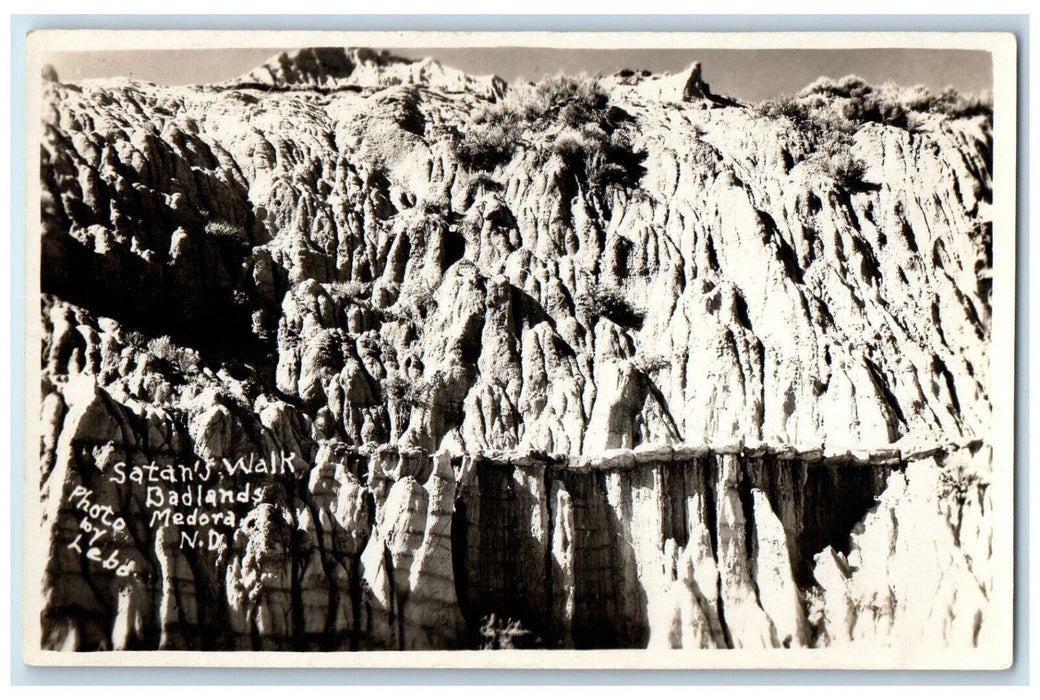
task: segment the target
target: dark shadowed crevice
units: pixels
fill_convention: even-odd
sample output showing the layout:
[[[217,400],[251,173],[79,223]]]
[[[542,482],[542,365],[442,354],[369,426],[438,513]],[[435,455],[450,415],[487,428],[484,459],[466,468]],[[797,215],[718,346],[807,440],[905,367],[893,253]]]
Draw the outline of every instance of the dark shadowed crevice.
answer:
[[[479,626],[479,620],[475,619],[470,604],[470,585],[467,558],[469,550],[468,531],[470,524],[468,520],[467,507],[465,499],[458,496],[455,501],[451,524],[450,537],[452,552],[452,568],[456,600],[459,606],[461,614],[468,630],[476,630]]]

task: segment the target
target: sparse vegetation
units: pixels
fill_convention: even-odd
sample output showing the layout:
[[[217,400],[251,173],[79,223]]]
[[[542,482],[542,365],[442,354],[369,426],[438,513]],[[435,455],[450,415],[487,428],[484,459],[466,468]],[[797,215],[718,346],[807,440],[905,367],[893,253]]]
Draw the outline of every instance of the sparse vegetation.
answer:
[[[198,373],[201,360],[198,352],[194,349],[179,347],[173,343],[169,336],[160,336],[147,342],[147,350],[152,356],[185,375]]]
[[[383,389],[388,400],[406,411],[410,411],[414,408],[429,407],[429,385],[422,379],[412,380],[396,372],[390,372],[383,384]]]
[[[839,117],[847,123],[842,125],[847,130],[854,130],[864,123],[872,122],[888,124],[902,128],[906,127],[906,109],[892,89],[876,89],[857,76],[847,76],[837,81],[824,77],[817,80],[802,90],[797,97],[800,103],[814,109],[835,106]]]
[[[520,146],[535,147],[543,158],[559,156],[573,173],[582,172],[600,184],[612,183],[633,184],[641,174],[641,154],[635,153],[627,130],[623,128],[630,118],[623,110],[610,105],[609,97],[597,80],[555,77],[546,79],[528,88],[515,88],[503,101],[479,111],[458,139],[455,147],[456,157],[471,168],[487,171],[510,161]],[[590,172],[584,173],[586,163],[596,164]]]
[[[335,298],[349,298],[355,301],[368,298],[371,294],[372,286],[372,282],[362,282],[358,280],[348,280],[350,281],[335,283],[330,283],[326,285],[328,293]]]
[[[480,170],[492,170],[497,166],[509,161],[515,151],[522,127],[522,120],[519,114],[507,104],[500,104],[477,112],[469,128],[461,136],[455,147],[456,156],[471,167]]]
[[[835,154],[826,161],[827,172],[840,187],[846,190],[855,190],[863,184],[866,167],[865,162],[854,157],[846,150]]]
[[[530,649],[542,647],[542,640],[536,635],[525,629],[519,620],[508,619],[504,621],[493,613],[482,620],[480,634],[482,639],[480,649],[485,650],[514,649]]]
[[[197,373],[200,368],[201,359],[199,354],[196,350],[189,348],[183,348],[178,352],[177,361],[177,365],[181,372],[186,375]]]
[[[575,297],[575,304],[578,314],[590,320],[604,317],[621,326],[632,328],[641,328],[646,312],[635,308],[626,300],[621,292],[615,288],[604,285],[596,284],[587,291],[578,293]]]
[[[390,372],[383,383],[384,394],[388,400],[395,403],[402,403],[410,384],[404,377],[396,373]]]
[[[920,131],[923,114],[941,114],[953,118],[967,117],[990,113],[992,108],[986,98],[963,95],[949,88],[938,95],[932,95],[923,87],[907,89],[892,85],[872,86],[857,76],[847,76],[839,80],[820,78],[795,95],[761,103],[757,111],[764,117],[788,120],[794,125],[800,137],[794,148],[796,160],[807,160],[815,168],[830,175],[841,188],[852,189],[862,186],[865,165],[850,154],[854,135],[865,124],[876,123],[913,131]]]
[[[169,336],[161,336],[148,341],[147,345],[148,351],[155,357],[161,360],[172,361],[176,358],[177,348],[173,344]]]
[[[953,118],[965,118],[983,115],[991,115],[993,108],[991,96],[987,94],[980,95],[962,94],[954,89],[948,87],[938,95],[932,95],[925,88],[917,87],[904,96],[906,110],[923,113],[940,114]]]
[[[248,246],[250,241],[242,226],[233,224],[223,220],[210,220],[205,225],[205,231],[208,236],[213,238],[220,242],[229,243],[238,246]]]
[[[671,368],[672,364],[671,360],[663,355],[646,351],[639,351],[632,360],[632,364],[640,371],[644,374],[648,375]]]
[[[128,346],[140,349],[144,349],[147,345],[147,341],[144,335],[138,331],[129,331],[125,333],[125,340]]]
[[[882,123],[906,129],[908,113],[941,114],[951,118],[971,117],[991,113],[992,105],[989,96],[965,95],[949,87],[936,96],[923,87],[906,88],[889,84],[874,87],[857,76],[851,75],[836,81],[825,77],[818,79],[798,93],[795,97],[765,102],[759,107],[763,114],[787,116],[795,120],[803,120],[811,116],[818,117],[821,110],[836,112],[835,116],[846,121],[845,127],[854,130],[864,123]]]
[[[478,188],[482,188],[486,191],[496,192],[502,190],[502,184],[498,182],[486,172],[477,171],[469,175],[468,182],[468,187],[474,190]]]
[[[401,293],[393,307],[386,312],[387,318],[404,322],[417,326],[424,322],[437,308],[435,297],[436,288],[422,280],[412,280]]]

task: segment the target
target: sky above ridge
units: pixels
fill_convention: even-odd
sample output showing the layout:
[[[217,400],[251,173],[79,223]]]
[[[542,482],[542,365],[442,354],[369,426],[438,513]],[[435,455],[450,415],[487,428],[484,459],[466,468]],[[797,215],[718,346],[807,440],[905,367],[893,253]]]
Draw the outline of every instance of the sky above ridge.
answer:
[[[874,84],[889,82],[905,85],[924,85],[935,93],[949,85],[963,92],[978,93],[992,88],[992,65],[989,53],[981,51],[912,49],[768,49],[547,49],[531,47],[398,49],[387,47],[393,53],[410,58],[434,57],[444,64],[475,75],[495,74],[510,82],[538,79],[547,75],[608,74],[626,68],[666,72],[678,72],[694,61],[702,62],[703,76],[714,92],[753,102],[794,93],[820,76],[838,78],[853,73]],[[281,49],[229,49],[139,50],[51,53],[43,58],[56,69],[61,80],[71,82],[87,79],[124,76],[170,86],[224,81],[248,72],[278,53]]]

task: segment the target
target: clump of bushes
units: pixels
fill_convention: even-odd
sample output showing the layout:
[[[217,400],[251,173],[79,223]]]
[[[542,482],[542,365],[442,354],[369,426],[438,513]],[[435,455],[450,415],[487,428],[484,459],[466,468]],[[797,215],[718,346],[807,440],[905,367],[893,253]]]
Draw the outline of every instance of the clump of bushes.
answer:
[[[462,134],[455,146],[456,158],[479,170],[493,170],[496,166],[506,163],[511,159],[516,147],[522,124],[518,116],[511,110],[504,106],[497,108],[486,108],[476,114],[468,130]]]
[[[129,331],[125,333],[125,340],[128,346],[139,349],[144,349],[147,345],[147,341],[144,335],[138,331]]]
[[[195,374],[199,371],[200,361],[199,353],[195,349],[178,347],[174,344],[169,336],[161,336],[148,341],[147,346],[148,352],[157,359],[185,375]]]
[[[657,353],[639,351],[632,360],[632,364],[645,375],[648,375],[671,368],[672,362],[669,358]]]
[[[892,90],[877,90],[857,76],[849,75],[837,81],[824,77],[819,79],[802,90],[797,96],[801,103],[813,107],[827,107],[832,105],[837,107],[837,115],[853,130],[863,123],[872,122],[888,124],[902,128],[906,128],[906,110]]]
[[[206,234],[220,242],[228,243],[237,246],[243,247],[249,245],[250,241],[242,226],[233,224],[223,220],[211,220],[206,223],[204,227]]]
[[[571,169],[591,160],[601,161],[604,166],[593,173],[601,182],[629,180],[641,174],[638,169],[640,155],[633,152],[631,141],[623,127],[630,119],[626,112],[610,104],[609,96],[596,79],[577,79],[563,76],[544,79],[533,86],[515,88],[500,102],[478,111],[456,141],[455,152],[460,161],[477,170],[491,170],[510,161],[519,147],[548,146],[540,151],[546,156],[559,155]]]
[[[847,150],[836,154],[825,162],[827,171],[837,185],[846,190],[855,190],[863,184],[866,167],[865,163],[861,160],[852,156]]]
[[[172,342],[169,336],[161,336],[148,341],[147,346],[148,350],[152,355],[161,360],[171,361],[175,359],[177,348]]]
[[[368,298],[371,294],[372,286],[372,282],[363,282],[359,280],[348,280],[350,281],[335,283],[330,283],[326,285],[327,289],[334,298],[348,298],[356,301]]]
[[[950,88],[935,96],[922,87],[904,88],[892,85],[872,86],[857,76],[847,76],[839,80],[824,77],[817,80],[794,96],[765,101],[758,106],[758,113],[763,117],[788,120],[795,126],[799,141],[794,145],[802,159],[809,159],[814,166],[830,175],[839,186],[850,188],[861,186],[865,165],[850,153],[854,133],[865,124],[876,123],[913,131],[923,114],[939,114],[954,118],[991,114],[992,108],[987,98],[963,95]]]
[[[922,86],[906,88],[889,84],[874,87],[857,76],[851,75],[838,80],[822,77],[803,89],[793,98],[784,98],[763,103],[759,109],[765,113],[781,113],[789,116],[804,117],[808,111],[830,110],[853,130],[866,123],[879,123],[907,129],[909,113],[941,114],[951,118],[959,118],[990,114],[993,109],[989,97],[963,94],[952,88],[947,88],[936,96]]]
[[[575,297],[575,306],[578,314],[590,320],[604,316],[618,325],[630,328],[641,328],[645,317],[645,312],[632,306],[618,289],[604,285],[596,284],[584,292],[578,293]]]
[[[964,95],[949,87],[936,96],[922,86],[906,88],[889,84],[873,87],[858,76],[850,75],[839,80],[823,77],[810,84],[794,96],[764,101],[757,107],[760,115],[770,117],[785,117],[802,129],[820,121],[835,130],[853,132],[865,123],[880,123],[906,129],[911,113],[941,114],[951,118],[960,118],[991,114],[992,106],[989,96]]]
[[[944,115],[951,118],[966,118],[992,115],[993,106],[991,96],[987,94],[980,95],[962,94],[949,86],[938,95],[932,95],[924,87],[918,87],[904,94],[904,104],[907,111]]]
[[[397,320],[412,324],[417,326],[423,323],[437,308],[435,297],[436,288],[423,280],[414,280],[401,293],[393,309],[388,316]]]
[[[430,408],[430,387],[424,379],[411,380],[396,372],[390,372],[383,384],[384,396],[391,402],[403,410],[409,411],[414,408]]]
[[[562,161],[566,172],[585,177],[593,188],[600,189],[609,184],[632,186],[637,182],[643,171],[641,164],[644,155],[635,153],[627,131],[618,130],[608,133],[592,123],[579,128],[560,131],[547,150],[543,152],[544,156],[556,156]]]

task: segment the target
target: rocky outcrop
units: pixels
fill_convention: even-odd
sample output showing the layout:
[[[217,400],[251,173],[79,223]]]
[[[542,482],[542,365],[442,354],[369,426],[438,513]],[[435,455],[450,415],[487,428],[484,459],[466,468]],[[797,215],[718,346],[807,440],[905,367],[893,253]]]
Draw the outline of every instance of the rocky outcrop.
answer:
[[[325,91],[373,89],[385,88],[403,84],[421,85],[425,88],[447,92],[466,92],[490,99],[501,98],[507,90],[506,82],[495,76],[472,76],[453,68],[445,66],[435,59],[411,60],[382,51],[363,48],[346,49],[334,47],[325,47],[283,52],[242,77],[221,83],[220,87],[227,89],[248,89]]]
[[[539,646],[704,648],[817,646],[865,641],[880,645],[911,638],[971,647],[985,631],[987,596],[993,584],[982,567],[991,537],[983,479],[989,456],[977,445],[931,456],[786,454],[737,447],[620,451],[594,462],[541,455],[432,455],[381,448],[369,452],[327,442],[309,461],[231,477],[215,462],[182,468],[194,455],[164,436],[169,424],[145,407],[126,404],[83,378],[68,390],[54,467],[45,483],[50,549],[44,622],[47,646],[74,648],[407,649],[476,647],[491,616],[519,624]],[[232,444],[236,433],[255,434],[256,445],[239,445],[235,453],[261,454],[276,427],[238,423],[245,415],[222,424],[215,443]],[[232,506],[209,507],[203,494],[210,489],[236,489]],[[97,558],[89,556],[83,521],[101,530]],[[193,494],[166,513],[172,494]],[[143,483],[135,482],[131,464],[144,464]],[[122,517],[127,527],[108,526]]]
[[[45,84],[42,223],[41,518],[48,548],[43,629],[45,648],[374,649],[540,646],[767,647],[924,642],[968,646],[985,639],[989,593],[989,426],[990,115],[851,81],[820,83],[783,105],[747,106],[711,93],[697,64],[674,77],[628,72],[584,84],[563,78],[517,87],[367,50],[313,49],[282,55],[241,79],[216,86],[168,88],[127,80]]]

